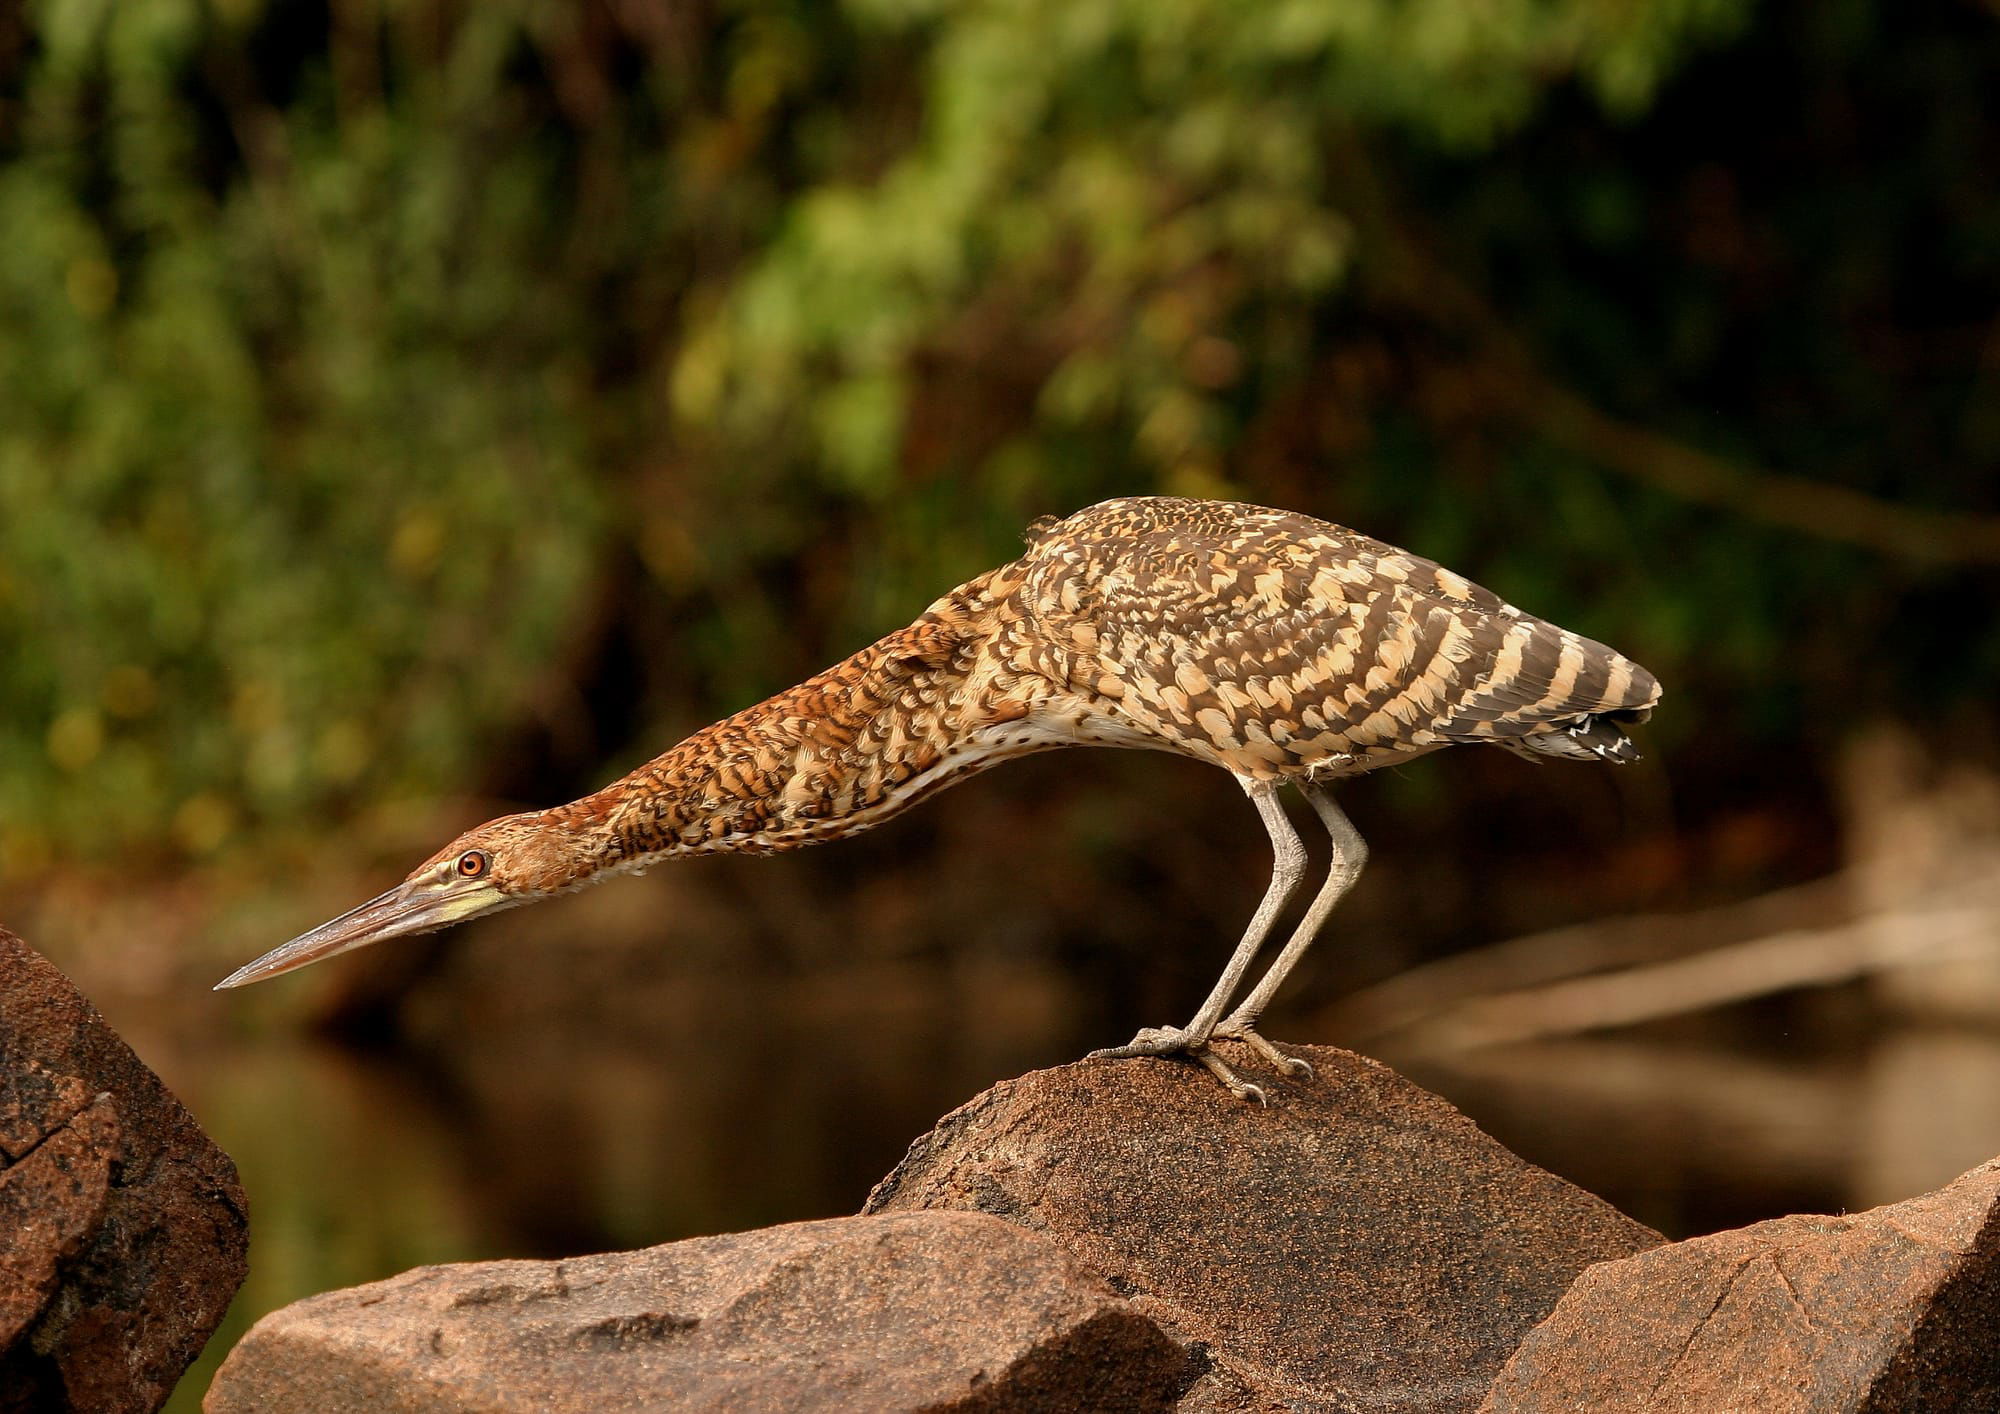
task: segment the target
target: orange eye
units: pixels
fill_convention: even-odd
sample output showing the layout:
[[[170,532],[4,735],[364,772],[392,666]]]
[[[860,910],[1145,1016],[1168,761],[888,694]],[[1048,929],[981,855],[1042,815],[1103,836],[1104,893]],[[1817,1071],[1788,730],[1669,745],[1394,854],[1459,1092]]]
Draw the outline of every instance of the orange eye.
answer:
[[[463,854],[457,862],[456,871],[460,877],[476,879],[485,875],[490,866],[490,856],[479,850],[471,850]]]

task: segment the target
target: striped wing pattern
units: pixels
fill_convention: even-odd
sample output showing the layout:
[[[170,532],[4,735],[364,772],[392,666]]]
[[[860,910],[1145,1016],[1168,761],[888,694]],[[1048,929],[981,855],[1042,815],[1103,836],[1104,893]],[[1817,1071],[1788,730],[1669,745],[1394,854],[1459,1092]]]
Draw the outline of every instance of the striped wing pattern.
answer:
[[[1026,563],[1023,608],[1043,638],[1069,643],[1094,640],[1089,689],[1165,743],[1251,776],[1351,773],[1458,742],[1492,742],[1541,754],[1622,760],[1633,753],[1611,720],[1638,719],[1657,701],[1660,689],[1650,673],[1607,647],[1523,613],[1490,592],[1429,560],[1340,527],[1291,512],[1219,502],[1134,498],[1107,502],[1040,530]]]

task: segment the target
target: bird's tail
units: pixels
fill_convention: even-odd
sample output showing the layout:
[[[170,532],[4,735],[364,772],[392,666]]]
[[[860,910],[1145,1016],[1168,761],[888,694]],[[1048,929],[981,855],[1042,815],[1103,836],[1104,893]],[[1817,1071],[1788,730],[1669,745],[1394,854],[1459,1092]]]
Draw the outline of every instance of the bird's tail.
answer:
[[[1651,714],[1651,707],[1584,714],[1550,723],[1542,730],[1503,743],[1522,755],[1624,764],[1639,761],[1642,756],[1622,726],[1644,722]]]

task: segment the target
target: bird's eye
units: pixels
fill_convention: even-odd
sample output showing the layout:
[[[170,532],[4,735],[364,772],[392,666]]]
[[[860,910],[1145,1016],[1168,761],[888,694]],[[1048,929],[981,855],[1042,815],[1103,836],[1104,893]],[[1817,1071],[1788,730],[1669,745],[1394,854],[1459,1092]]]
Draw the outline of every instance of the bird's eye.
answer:
[[[461,878],[475,879],[482,877],[486,874],[490,866],[490,856],[483,851],[470,849],[457,860],[456,871]]]

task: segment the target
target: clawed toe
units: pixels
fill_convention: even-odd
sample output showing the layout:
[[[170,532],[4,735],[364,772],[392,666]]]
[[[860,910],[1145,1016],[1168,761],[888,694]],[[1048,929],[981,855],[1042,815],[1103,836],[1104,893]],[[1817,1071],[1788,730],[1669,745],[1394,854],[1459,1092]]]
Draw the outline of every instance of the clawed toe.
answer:
[[[1265,1091],[1259,1086],[1243,1080],[1205,1044],[1193,1054],[1236,1099],[1247,1101],[1253,1101],[1261,1107],[1269,1107]]]
[[[1195,1051],[1199,1049],[1191,1034],[1179,1028],[1167,1027],[1163,1028],[1145,1028],[1139,1031],[1131,1042],[1123,1046],[1097,1050],[1089,1053],[1087,1059],[1125,1059],[1150,1056],[1156,1057]]]
[[[1261,1057],[1286,1075],[1296,1078],[1309,1079],[1315,1076],[1314,1068],[1304,1059],[1290,1056],[1280,1051],[1246,1022],[1225,1021],[1215,1028],[1213,1036],[1242,1041]]]

